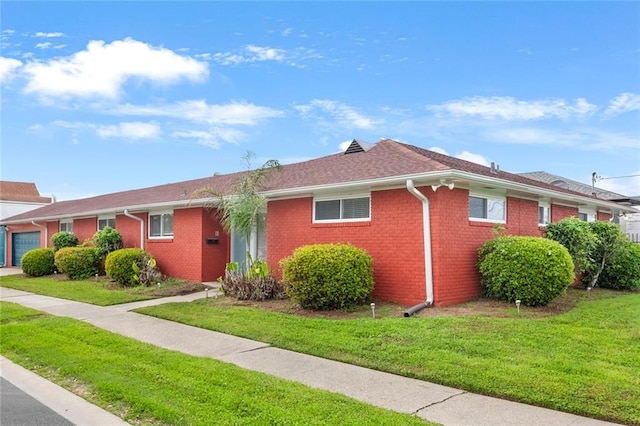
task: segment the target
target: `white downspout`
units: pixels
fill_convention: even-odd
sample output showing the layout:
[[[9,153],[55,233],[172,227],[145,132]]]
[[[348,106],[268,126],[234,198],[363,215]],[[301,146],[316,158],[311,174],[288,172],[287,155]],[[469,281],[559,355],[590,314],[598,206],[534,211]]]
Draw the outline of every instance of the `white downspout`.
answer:
[[[426,298],[425,302],[410,308],[405,314],[405,316],[409,316],[421,309],[433,305],[434,300],[433,293],[432,255],[431,248],[431,235],[429,201],[427,197],[414,187],[413,180],[410,179],[406,181],[406,186],[409,192],[411,193],[422,202],[423,224],[423,232],[425,277],[426,287]]]
[[[3,254],[4,252],[4,258],[0,260],[0,266],[2,267],[6,267],[7,265],[8,242],[9,231],[9,227],[7,226],[2,226],[3,230],[5,234],[4,239],[4,249]]]
[[[123,213],[124,213],[124,215],[140,222],[140,249],[144,251],[144,220],[140,218],[129,213],[129,212],[126,208]]]
[[[45,226],[37,224],[35,221],[31,221],[32,224],[37,227],[44,229],[44,233],[45,239],[44,248],[47,248],[48,246],[48,228]]]

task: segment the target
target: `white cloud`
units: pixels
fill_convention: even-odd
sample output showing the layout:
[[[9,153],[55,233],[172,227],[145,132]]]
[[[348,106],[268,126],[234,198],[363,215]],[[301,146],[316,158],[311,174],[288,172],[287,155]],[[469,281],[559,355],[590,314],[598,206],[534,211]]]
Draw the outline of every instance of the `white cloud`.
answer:
[[[289,27],[289,28],[284,29],[281,33],[282,36],[288,36],[293,32],[293,28]]]
[[[155,123],[133,122],[124,122],[116,125],[101,125],[96,127],[96,132],[100,137],[104,138],[117,137],[115,138],[138,139],[146,139],[157,138],[160,134],[160,127]]]
[[[562,119],[588,117],[597,111],[597,107],[582,98],[575,99],[572,104],[562,99],[550,99],[531,101],[519,101],[511,97],[472,97],[452,101],[437,105],[430,105],[426,108],[437,113],[455,116],[478,116],[485,119],[520,120],[531,120],[549,118],[558,118]]]
[[[35,46],[36,48],[41,49],[47,49],[51,47],[52,45],[52,43],[50,42],[44,42],[40,43],[37,43]]]
[[[627,112],[640,110],[640,95],[633,93],[625,92],[611,100],[608,107],[604,112],[605,116],[609,116],[621,114]]]
[[[0,83],[10,80],[14,75],[15,71],[22,66],[22,62],[18,60],[12,58],[0,57]]]
[[[468,151],[463,151],[457,154],[456,155],[456,159],[457,158],[472,162],[485,166],[489,166],[490,164],[486,159],[485,157],[479,154],[472,153]]]
[[[480,154],[472,153],[466,150],[456,154],[455,157],[456,158],[468,161],[489,167],[490,163],[485,157]],[[440,147],[435,146],[428,149],[437,153],[445,155],[449,155],[445,149]]]
[[[172,137],[179,138],[184,138],[195,139],[198,144],[214,148],[219,148],[222,142],[237,144],[241,140],[244,135],[244,133],[236,129],[228,128],[212,128],[206,131],[197,130],[179,131],[172,133]]]
[[[74,130],[81,129],[91,127],[93,127],[93,125],[88,123],[80,122],[71,122],[63,120],[56,120],[50,123],[54,126],[59,127],[67,129],[76,129]]]
[[[60,32],[37,32],[35,35],[35,37],[42,38],[55,38],[64,36],[64,33]]]
[[[347,128],[370,129],[381,121],[366,116],[357,111],[354,107],[349,106],[336,101],[316,99],[305,105],[298,105],[293,107],[305,118],[310,119],[318,119],[318,112],[327,114],[336,122],[342,126]]]
[[[204,79],[208,74],[207,65],[192,58],[181,56],[168,49],[154,47],[141,42],[129,38],[107,44],[103,41],[90,41],[86,49],[69,57],[40,62],[30,62],[23,67],[30,79],[26,88],[26,92],[49,96],[97,96],[116,99],[120,94],[123,85],[130,78],[137,78],[168,84],[184,78],[196,81]]]
[[[498,143],[551,145],[568,146],[582,150],[588,150],[611,151],[620,148],[637,148],[640,144],[640,140],[636,137],[629,136],[624,134],[591,128],[577,128],[565,130],[561,129],[544,129],[525,127],[509,127],[511,128],[495,129],[487,131],[484,135],[484,139]]]
[[[223,65],[236,65],[244,63],[249,63],[267,61],[283,61],[285,58],[285,51],[281,49],[251,45],[246,45],[240,53],[222,52],[215,53],[211,58],[213,60]]]
[[[237,102],[220,105],[208,105],[205,100],[190,100],[164,105],[134,105],[128,104],[115,107],[105,112],[117,115],[146,116],[168,117],[185,119],[189,121],[212,124],[243,125],[255,125],[261,120],[283,116],[281,111],[248,103],[241,103]]]

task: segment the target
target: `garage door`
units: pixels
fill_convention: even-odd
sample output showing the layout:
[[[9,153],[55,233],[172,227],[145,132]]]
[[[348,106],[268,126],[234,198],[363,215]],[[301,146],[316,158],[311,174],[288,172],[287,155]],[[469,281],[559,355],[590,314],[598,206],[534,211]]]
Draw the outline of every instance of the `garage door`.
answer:
[[[12,266],[20,266],[22,256],[28,251],[40,247],[40,234],[39,230],[34,232],[12,233]]]

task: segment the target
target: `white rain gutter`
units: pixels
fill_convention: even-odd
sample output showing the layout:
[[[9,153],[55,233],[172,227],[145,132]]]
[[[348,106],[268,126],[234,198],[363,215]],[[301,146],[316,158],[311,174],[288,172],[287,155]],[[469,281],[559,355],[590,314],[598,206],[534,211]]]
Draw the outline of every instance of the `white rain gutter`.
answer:
[[[3,254],[4,252],[4,258],[0,260],[0,266],[2,267],[6,267],[7,265],[8,242],[9,228],[9,227],[4,225],[2,227],[5,234],[4,239],[4,249]]]
[[[125,209],[123,213],[124,213],[124,215],[140,222],[140,249],[144,251],[144,220],[140,218],[129,213],[128,209]]]
[[[406,186],[407,190],[422,202],[423,222],[423,232],[425,277],[426,291],[426,301],[410,308],[404,313],[404,317],[409,317],[420,310],[433,305],[434,300],[433,293],[432,253],[431,250],[431,234],[429,204],[428,198],[418,190],[415,187],[411,178],[406,181]]]
[[[44,247],[45,248],[49,247],[48,246],[48,228],[45,226],[37,224],[36,222],[32,220],[31,223],[35,226],[44,229],[45,240]]]

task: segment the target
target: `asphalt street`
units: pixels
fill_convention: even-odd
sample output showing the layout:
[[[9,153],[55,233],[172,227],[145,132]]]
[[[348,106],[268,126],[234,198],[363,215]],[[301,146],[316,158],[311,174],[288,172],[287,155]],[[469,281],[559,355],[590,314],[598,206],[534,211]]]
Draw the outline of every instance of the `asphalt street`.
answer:
[[[0,377],[0,425],[5,426],[72,426],[73,424],[64,417],[58,414],[2,377]]]

